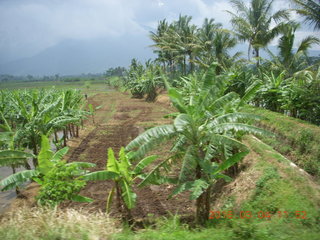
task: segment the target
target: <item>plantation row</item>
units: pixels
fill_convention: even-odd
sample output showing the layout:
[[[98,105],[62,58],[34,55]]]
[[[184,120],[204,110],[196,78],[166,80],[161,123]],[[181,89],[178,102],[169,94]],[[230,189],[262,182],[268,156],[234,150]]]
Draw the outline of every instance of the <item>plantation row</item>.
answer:
[[[12,166],[14,170],[16,167],[21,166],[31,169],[30,164],[25,160],[32,154],[24,152],[26,150],[33,153],[33,165],[37,166],[38,162],[36,157],[39,153],[41,142],[41,136],[53,137],[53,142],[57,150],[66,145],[66,140],[71,137],[77,137],[79,134],[79,128],[84,118],[90,113],[83,110],[84,106],[83,96],[79,91],[73,90],[62,91],[53,89],[47,90],[24,90],[10,91],[4,90],[0,91],[0,149],[6,151],[1,151],[1,159],[0,166]]]
[[[0,182],[4,190],[17,187],[28,180],[32,179],[41,185],[40,191],[37,197],[39,205],[54,206],[66,200],[72,200],[89,202],[93,200],[78,194],[85,185],[87,181],[112,179],[115,187],[110,190],[107,202],[107,211],[110,207],[114,195],[117,201],[117,206],[126,221],[132,222],[131,209],[135,207],[136,195],[133,191],[134,179],[139,178],[143,180],[138,185],[142,187],[151,184],[159,184],[170,183],[176,186],[171,195],[175,195],[185,191],[190,191],[190,200],[196,200],[196,208],[195,219],[198,224],[203,224],[208,220],[212,195],[211,190],[218,179],[230,180],[238,171],[237,163],[250,151],[241,141],[243,135],[248,134],[269,135],[271,134],[252,125],[254,121],[264,119],[256,115],[243,112],[243,107],[252,99],[260,85],[256,81],[247,89],[243,97],[234,92],[225,93],[228,86],[220,77],[215,75],[215,68],[213,65],[210,69],[198,78],[192,78],[189,83],[179,89],[171,86],[166,82],[168,93],[174,106],[179,111],[168,116],[174,118],[173,124],[154,127],[144,132],[120,151],[118,161],[115,157],[112,149],[108,149],[108,158],[105,171],[89,172],[84,169],[95,166],[92,163],[78,162],[67,163],[61,159],[68,151],[67,146],[55,153],[51,152],[48,136],[53,132],[61,129],[64,127],[49,124],[45,131],[38,130],[41,141],[41,151],[33,155],[38,163],[34,170],[27,170],[11,175]],[[144,156],[160,143],[171,139],[172,145],[169,158],[164,159],[154,156]],[[57,118],[65,118],[64,124],[80,124],[81,116],[76,123],[67,116]],[[171,168],[178,165],[179,172],[167,175]],[[147,172],[143,170],[151,164],[152,171]],[[152,164],[156,159],[160,161],[157,165]],[[65,106],[55,103],[50,105]],[[63,98],[57,102],[63,103]],[[47,122],[57,122],[48,119]],[[3,155],[8,151],[2,151]]]

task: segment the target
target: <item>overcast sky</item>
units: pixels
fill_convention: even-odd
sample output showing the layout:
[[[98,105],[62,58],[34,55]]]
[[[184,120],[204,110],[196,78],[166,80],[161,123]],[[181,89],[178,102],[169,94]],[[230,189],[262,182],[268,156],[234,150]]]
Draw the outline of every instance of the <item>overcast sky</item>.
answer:
[[[143,35],[147,38],[148,32],[156,27],[158,21],[165,18],[170,21],[177,19],[180,13],[193,16],[193,23],[200,25],[205,17],[213,18],[218,22],[222,23],[226,28],[231,28],[229,21],[231,16],[224,10],[229,10],[233,11],[228,0],[114,0],[0,0],[0,63],[6,62],[25,57],[30,57],[49,47],[53,46],[66,39],[86,40],[110,37],[120,37],[124,35]],[[310,34],[316,35],[320,35],[305,27],[298,34],[299,40]],[[274,9],[280,9],[281,7],[288,6],[288,1],[280,0],[275,0]],[[312,48],[320,51],[320,46],[316,46]]]

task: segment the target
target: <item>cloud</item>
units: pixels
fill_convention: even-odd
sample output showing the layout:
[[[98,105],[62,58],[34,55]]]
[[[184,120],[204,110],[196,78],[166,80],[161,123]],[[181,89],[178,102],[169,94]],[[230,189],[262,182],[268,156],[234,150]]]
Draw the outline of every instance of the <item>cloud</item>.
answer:
[[[125,35],[144,35],[147,39],[148,35],[148,31],[156,28],[158,21],[165,18],[170,22],[177,19],[180,14],[193,16],[193,23],[201,26],[204,18],[214,18],[216,22],[222,23],[225,28],[231,28],[230,20],[231,16],[224,10],[229,10],[233,11],[228,0],[138,0],[131,1],[127,0],[33,0],[0,0],[0,62],[10,61],[18,58],[31,56],[47,48],[67,39],[86,40],[109,37],[112,38],[120,38]],[[274,10],[286,5],[286,0],[278,0],[274,2]],[[301,34],[305,35],[309,32],[307,30]]]
[[[130,8],[131,4],[126,4],[124,0],[110,0],[106,1],[100,0],[87,0],[55,1],[14,1],[10,4],[9,2],[0,3],[0,32],[1,36],[0,45],[0,52],[11,52],[11,55],[23,55],[34,54],[65,39],[91,39],[108,36],[114,37],[126,34],[145,34],[145,30],[134,20],[134,11]]]

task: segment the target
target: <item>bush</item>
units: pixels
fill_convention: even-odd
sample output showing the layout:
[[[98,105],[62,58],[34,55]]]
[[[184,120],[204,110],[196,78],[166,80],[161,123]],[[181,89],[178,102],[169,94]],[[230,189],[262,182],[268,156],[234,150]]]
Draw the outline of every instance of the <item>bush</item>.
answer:
[[[39,204],[45,206],[54,206],[60,203],[65,200],[71,200],[87,183],[79,177],[74,177],[78,170],[78,167],[74,165],[67,165],[65,161],[61,161],[54,165],[54,167],[45,177],[44,175],[43,183],[41,186],[40,191],[37,198]]]

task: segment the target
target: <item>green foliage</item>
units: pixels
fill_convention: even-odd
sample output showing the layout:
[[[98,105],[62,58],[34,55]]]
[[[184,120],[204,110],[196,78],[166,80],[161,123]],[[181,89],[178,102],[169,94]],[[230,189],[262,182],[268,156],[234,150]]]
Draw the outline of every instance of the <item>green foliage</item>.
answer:
[[[248,112],[253,112],[261,116],[268,117],[271,121],[262,121],[261,123],[264,128],[272,131],[276,134],[276,138],[260,137],[263,141],[269,144],[281,153],[291,158],[297,165],[305,170],[309,173],[316,176],[320,176],[320,167],[319,162],[320,152],[319,148],[320,140],[319,136],[320,132],[319,127],[300,120],[289,117],[284,115],[259,108],[248,108]],[[291,130],[295,128],[295,132]]]
[[[30,158],[34,157],[34,155],[30,153],[25,152],[16,150],[4,150],[0,151],[0,166],[19,165],[23,165],[28,158]]]
[[[158,94],[158,88],[163,87],[163,83],[162,78],[163,78],[161,69],[158,65],[148,62],[147,62],[145,67],[140,63],[133,59],[130,67],[127,73],[125,87],[130,90],[133,97],[136,98],[143,98],[146,94],[146,101],[154,102]]]
[[[35,156],[39,154],[39,150],[41,143],[41,135],[50,135],[59,131],[64,130],[64,140],[66,137],[66,128],[72,125],[78,127],[83,119],[88,113],[82,110],[83,104],[83,96],[78,90],[57,90],[53,88],[52,89],[32,90],[17,90],[13,91],[3,90],[0,91],[0,125],[4,132],[1,134],[0,141],[0,147],[3,149],[18,150],[31,149]],[[34,157],[34,165],[37,166],[37,159]],[[1,141],[7,135],[6,142]],[[59,138],[54,140],[59,143]],[[11,138],[8,138],[10,134]]]
[[[180,91],[167,85],[169,95],[173,104],[180,112],[176,117],[173,124],[154,127],[146,131],[130,142],[125,149],[130,150],[136,150],[136,156],[143,156],[158,144],[169,139],[173,139],[171,155],[169,158],[163,160],[148,173],[140,184],[142,186],[148,184],[158,184],[166,182],[174,183],[178,184],[172,195],[187,191],[191,191],[191,199],[197,199],[197,222],[202,223],[208,219],[209,209],[207,208],[203,210],[203,206],[210,206],[211,188],[218,178],[231,179],[222,173],[241,160],[248,152],[247,147],[239,141],[244,133],[267,134],[267,132],[251,125],[252,120],[260,120],[261,118],[252,114],[240,112],[240,110],[246,101],[250,100],[252,95],[259,88],[255,87],[250,88],[241,100],[237,94],[233,93],[225,94],[227,88],[220,78],[215,76],[215,68],[211,67],[205,74],[198,76],[197,80],[185,78],[186,82],[185,87]],[[179,177],[174,179],[163,176],[163,172],[168,171],[176,159],[182,159]],[[226,96],[233,96],[227,99]]]
[[[30,180],[34,180],[41,185],[39,196],[37,197],[41,205],[55,206],[64,200],[71,200],[85,202],[91,201],[91,199],[76,195],[81,189],[85,185],[85,181],[79,177],[86,173],[85,168],[89,168],[95,166],[93,163],[79,162],[65,163],[62,159],[68,151],[67,147],[60,150],[55,153],[51,151],[49,139],[44,135],[42,135],[41,148],[38,158],[38,165],[35,170],[26,170],[11,175],[0,182],[3,191],[18,187]]]
[[[78,175],[79,168],[75,165],[67,165],[65,161],[60,161],[54,165],[52,169],[43,177],[42,184],[39,193],[36,198],[39,204],[43,206],[54,206],[58,205],[65,200],[74,200],[75,197],[86,184],[86,182],[76,175]]]
[[[84,175],[84,179],[89,181],[104,180],[108,180],[110,179],[114,181],[114,187],[110,191],[107,200],[107,212],[109,212],[114,197],[114,193],[116,192],[117,200],[117,206],[124,209],[126,212],[124,218],[129,218],[126,220],[131,221],[132,216],[131,215],[130,210],[135,207],[136,201],[136,195],[133,190],[133,186],[135,178],[140,177],[144,168],[145,168],[154,161],[156,160],[157,156],[150,156],[143,159],[133,168],[129,160],[132,158],[132,153],[126,153],[124,148],[122,147],[119,152],[119,157],[117,160],[111,147],[108,150],[108,157],[106,166],[106,170],[98,171],[89,173]]]

